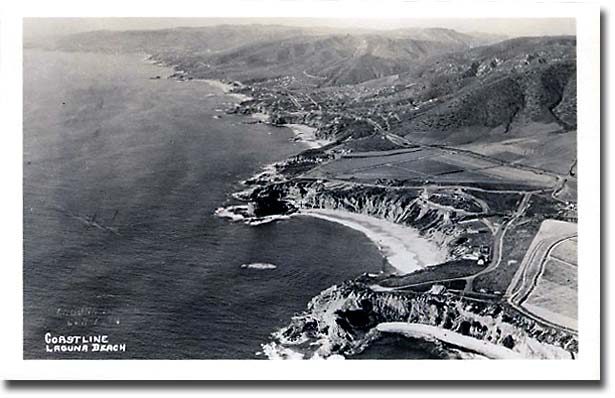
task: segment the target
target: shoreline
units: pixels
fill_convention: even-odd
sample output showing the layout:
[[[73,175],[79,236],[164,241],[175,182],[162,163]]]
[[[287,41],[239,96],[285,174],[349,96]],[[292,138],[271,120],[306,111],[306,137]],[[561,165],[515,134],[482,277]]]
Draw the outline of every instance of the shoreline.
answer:
[[[316,135],[317,128],[309,126],[305,124],[295,123],[288,123],[286,124],[274,125],[277,127],[285,127],[290,129],[295,137],[292,141],[304,143],[310,149],[315,149],[323,147],[335,142],[334,140],[319,138]],[[251,117],[261,123],[270,124],[271,116],[265,112],[258,112],[250,114]]]
[[[192,81],[203,82],[222,91],[225,94],[237,98],[239,103],[254,99],[251,97],[244,94],[231,92],[235,85],[220,80],[212,79],[190,78],[186,81]],[[167,78],[171,78],[175,80],[183,81],[185,80],[174,78],[174,74],[185,74],[186,72],[178,69],[178,65],[168,64],[155,58],[153,54],[145,53],[142,62],[170,69],[175,73]]]
[[[508,348],[461,334],[456,332],[429,325],[415,323],[393,322],[380,323],[376,327],[377,330],[384,333],[398,334],[404,336],[424,340],[431,340],[435,339],[451,345],[465,349],[491,359],[523,359],[520,354]]]
[[[228,219],[234,222],[242,222],[251,226],[256,226],[294,217],[311,217],[339,224],[359,232],[366,236],[372,243],[376,245],[386,265],[393,270],[395,275],[406,275],[447,261],[447,251],[409,227],[368,215],[341,210],[314,208],[303,208],[292,214],[279,214],[261,217],[250,216],[249,205],[231,205],[231,206],[217,208],[214,214],[219,217]]]
[[[291,216],[308,216],[340,224],[362,233],[376,245],[388,265],[398,271],[398,275],[405,275],[432,266],[436,266],[448,260],[446,251],[425,237],[420,236],[418,232],[409,227],[371,216],[347,211],[322,209],[303,209]],[[288,123],[279,126],[288,128],[294,133],[295,141],[305,144],[308,149],[317,149],[333,143],[333,140],[321,139],[316,137],[316,128],[301,123]],[[250,96],[231,92],[235,85],[220,80],[212,79],[191,79],[203,82],[218,89],[227,95],[233,96],[243,101],[252,100]],[[225,208],[220,208],[215,211],[218,216],[236,221],[241,218],[249,225],[255,226],[290,217],[282,216],[267,217],[262,220],[248,220],[240,216],[230,216],[224,212]],[[262,123],[269,123],[271,116],[265,112],[251,113],[251,117]],[[253,177],[269,176],[275,173],[274,163],[265,166],[263,171]]]
[[[290,128],[295,136],[295,141],[305,143],[309,149],[315,149],[323,147],[330,144],[335,141],[325,139],[321,139],[316,137],[316,128],[301,124],[289,123],[291,124],[285,124],[280,126]]]
[[[240,103],[245,101],[252,100],[253,98],[244,94],[236,93],[232,92],[233,86],[232,84],[223,82],[223,81],[211,79],[190,79],[193,81],[199,81],[204,82],[207,84],[220,90],[225,94],[237,98],[240,102]]]
[[[251,227],[297,216],[314,217],[330,222],[334,222],[362,233],[377,246],[383,259],[381,272],[401,276],[442,264],[449,260],[448,250],[427,237],[423,236],[414,228],[370,215],[343,210],[302,208],[295,203],[295,212],[291,214],[279,214],[263,217],[249,217],[249,204],[238,213],[232,211],[226,216],[234,221],[242,221]],[[419,323],[409,323],[407,317],[373,325],[370,331],[384,333],[391,333],[427,341],[439,341],[445,343],[470,358],[515,359],[536,357],[545,358],[567,358],[568,350],[563,347],[543,347],[544,342],[528,338],[520,352],[516,344],[513,350],[501,342],[496,343],[476,337],[468,336],[442,327]],[[319,148],[329,144],[333,141],[317,139],[316,134],[317,129],[303,124],[288,123],[277,126],[290,128],[294,135],[296,142],[304,142],[309,149]],[[306,358],[285,345],[276,344],[274,340],[262,345],[262,353],[270,359],[281,358]],[[252,177],[257,186],[266,186],[273,183],[277,179],[285,180],[285,176],[278,174],[274,163],[266,166],[262,172]],[[268,112],[258,111],[249,116],[262,123],[270,123],[271,116]],[[228,95],[233,85],[219,81],[208,81]],[[318,337],[312,344],[325,341],[319,350],[328,347],[330,335]],[[321,355],[317,351],[311,358],[326,359],[330,355]],[[370,294],[378,294],[378,290],[369,287]],[[313,305],[321,293],[310,301],[309,305]],[[335,325],[337,320],[327,320],[327,324]],[[220,216],[226,208],[220,208],[216,213]],[[294,319],[287,328],[292,328]],[[249,199],[244,194],[242,199]],[[428,313],[433,310],[429,306]]]
[[[422,236],[415,230],[410,227],[368,215],[341,210],[325,209],[301,209],[296,213],[289,215],[277,215],[256,219],[251,219],[235,215],[225,215],[233,221],[242,221],[251,227],[297,216],[312,217],[339,224],[361,233],[376,245],[383,259],[382,272],[388,271],[402,276],[433,266],[437,266],[447,261],[448,255],[446,250],[427,238]],[[439,327],[401,322],[378,324],[374,329],[384,333],[392,333],[428,341],[435,339],[459,348],[468,350],[470,354],[499,359],[519,359],[522,355],[505,347],[459,334]],[[335,141],[316,138],[316,128],[298,123],[287,123],[279,126],[289,128],[294,135],[294,141],[304,143],[309,150],[323,147]],[[243,101],[253,99],[244,95],[231,93],[233,85],[216,80],[202,80],[226,94],[233,96]],[[291,357],[304,359],[303,355],[295,353],[287,348],[284,353],[278,353],[274,346],[264,345],[262,352],[270,359],[281,358],[290,353]],[[252,178],[264,177],[268,179],[277,174],[273,163],[265,166],[266,167]],[[271,114],[264,112],[258,112],[250,115],[257,122],[270,124]],[[225,217],[221,211],[224,207],[217,210],[217,216]]]
[[[376,245],[387,262],[402,275],[407,274],[432,266],[436,266],[446,261],[446,252],[435,244],[424,237],[420,236],[418,232],[409,227],[371,216],[339,210],[317,209],[302,209],[294,215],[318,218],[331,222],[338,223],[362,233]]]
[[[315,149],[323,147],[334,142],[333,140],[323,139],[316,137],[316,128],[304,124],[294,123],[280,124],[278,127],[285,127],[291,129],[294,135],[294,141],[305,143],[308,149]],[[192,79],[192,81],[202,81],[220,90],[225,94],[239,99],[239,103],[252,100],[254,98],[247,95],[233,92],[234,85],[220,80],[208,79]],[[250,116],[259,122],[270,124],[271,116],[265,112],[250,113]]]
[[[280,124],[278,127],[285,127],[291,129],[294,135],[294,141],[304,143],[310,149],[315,149],[323,147],[334,142],[333,140],[323,139],[316,136],[316,128],[304,124],[294,123]],[[220,90],[225,94],[234,97],[238,99],[240,103],[251,100],[254,98],[244,94],[232,92],[233,85],[219,80],[209,79],[191,79],[204,82]],[[261,112],[249,114],[252,118],[262,123],[270,124],[271,116],[267,113]]]

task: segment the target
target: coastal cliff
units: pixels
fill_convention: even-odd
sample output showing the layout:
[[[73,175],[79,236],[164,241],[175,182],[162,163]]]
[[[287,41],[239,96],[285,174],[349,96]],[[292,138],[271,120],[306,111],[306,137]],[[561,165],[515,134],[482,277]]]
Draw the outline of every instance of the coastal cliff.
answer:
[[[578,341],[574,335],[542,325],[523,316],[505,303],[493,303],[465,298],[445,291],[436,293],[392,292],[377,292],[370,289],[369,277],[365,276],[355,280],[331,287],[312,299],[303,313],[294,317],[287,326],[273,334],[271,342],[263,346],[263,352],[271,358],[325,358],[338,355],[351,356],[360,353],[373,341],[383,335],[376,327],[384,322],[407,322],[433,326],[506,348],[524,358],[543,359],[570,359],[576,357],[578,350]]]
[[[350,356],[360,353],[374,340],[384,335],[378,328],[379,324],[397,322],[432,326],[480,341],[497,348],[504,348],[521,358],[552,359],[574,359],[578,352],[578,341],[575,334],[536,321],[521,314],[501,298],[487,298],[465,297],[461,291],[437,289],[428,292],[411,289],[394,291],[380,288],[381,276],[362,276],[354,280],[331,287],[312,299],[304,313],[293,318],[288,326],[273,334],[271,342],[263,346],[263,352],[271,358]],[[300,212],[310,209],[338,210],[371,216],[413,228],[423,237],[447,251],[447,260],[460,259],[474,244],[459,245],[459,239],[464,233],[464,227],[458,222],[470,217],[471,212],[480,212],[471,199],[457,201],[455,209],[438,203],[424,189],[379,187],[298,178],[287,180],[279,176],[275,183],[258,183],[242,198],[251,202],[255,213],[261,217]],[[462,357],[483,356],[484,353],[442,350]],[[460,342],[459,347],[468,349]]]
[[[497,358],[497,351],[525,358],[575,358],[579,348],[576,334],[529,317],[508,304],[502,292],[516,270],[534,226],[544,218],[557,218],[564,212],[575,212],[574,207],[548,194],[559,175],[480,153],[484,148],[459,150],[445,145],[479,143],[500,125],[506,135],[516,129],[514,122],[526,113],[541,114],[542,102],[506,115],[500,102],[509,104],[508,93],[498,100],[484,120],[474,117],[483,113],[472,111],[475,103],[483,109],[483,86],[455,103],[447,103],[427,87],[430,95],[399,101],[397,89],[414,91],[414,84],[362,93],[344,91],[333,97],[321,90],[294,90],[291,79],[280,78],[272,89],[269,81],[247,80],[233,87],[231,91],[247,97],[227,112],[254,115],[256,120],[279,126],[298,124],[310,127],[315,138],[330,142],[265,168],[264,172],[244,182],[249,188],[233,196],[249,204],[218,209],[216,214],[254,226],[300,214],[309,215],[340,212],[371,217],[391,223],[379,230],[394,229],[392,224],[408,227],[444,253],[444,260],[424,262],[418,269],[403,269],[392,264],[379,239],[372,239],[397,271],[370,278],[366,276],[329,288],[313,299],[304,313],[293,318],[288,326],[272,335],[272,341],[262,347],[269,358],[353,356],[397,323],[437,328],[460,337],[456,346],[447,339],[436,339],[450,347],[462,347],[462,353]],[[414,130],[445,132],[408,140],[406,123],[419,123]],[[471,350],[464,340],[483,343],[499,349],[481,351]],[[387,102],[372,107],[372,99],[395,95],[394,108]],[[479,126],[470,130],[476,137],[466,135],[467,123]],[[457,141],[454,135],[463,129],[463,139]],[[471,74],[482,79],[487,70]],[[504,234],[511,247],[505,247]]]
[[[463,254],[458,247],[451,245],[463,231],[456,222],[464,218],[454,209],[440,206],[430,201],[429,195],[425,195],[424,190],[411,188],[403,189],[389,189],[381,187],[360,186],[340,183],[330,184],[318,181],[297,179],[278,183],[256,187],[247,198],[254,204],[255,213],[260,216],[266,216],[281,209],[290,213],[304,209],[342,210],[354,213],[367,215],[414,228],[424,237],[449,251],[449,257],[457,257]]]
[[[133,51],[151,54],[147,61],[174,68],[170,80],[209,82],[231,97],[226,114],[252,115],[243,123],[266,123],[279,127],[307,126],[314,147],[289,159],[267,167],[264,172],[244,182],[247,189],[232,196],[245,203],[217,209],[215,214],[255,226],[320,209],[369,216],[389,223],[379,229],[389,233],[398,224],[418,232],[409,248],[428,241],[444,253],[445,260],[423,262],[416,272],[396,268],[396,272],[362,276],[327,289],[312,299],[305,311],[276,333],[262,351],[270,357],[352,357],[382,335],[394,331],[381,325],[396,323],[433,327],[505,349],[524,358],[574,358],[578,351],[577,334],[544,323],[516,310],[503,295],[542,220],[565,216],[576,221],[576,39],[572,37],[520,38],[483,46],[453,31],[442,36],[431,30],[420,33],[431,40],[417,40],[418,31],[406,32],[402,38],[326,33],[274,27],[261,28],[252,26],[122,34],[97,32],[72,36],[56,46],[76,50],[95,47],[102,52]],[[267,263],[244,263],[244,269],[275,269],[275,265]],[[447,346],[473,351],[452,337]],[[372,239],[389,261],[381,241]],[[420,47],[420,56],[406,49]],[[308,141],[296,132],[294,141]],[[489,350],[472,352],[489,357]]]

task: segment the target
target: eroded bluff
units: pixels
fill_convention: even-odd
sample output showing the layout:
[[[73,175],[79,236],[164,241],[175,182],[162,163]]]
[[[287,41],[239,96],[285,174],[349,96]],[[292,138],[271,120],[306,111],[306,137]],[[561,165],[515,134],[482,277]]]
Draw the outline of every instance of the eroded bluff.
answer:
[[[452,331],[481,340],[506,347],[526,358],[570,359],[575,357],[578,351],[578,340],[574,335],[536,322],[523,316],[504,302],[486,302],[464,298],[446,291],[438,294],[407,292],[377,292],[370,289],[369,278],[363,277],[358,280],[331,287],[312,299],[305,312],[294,317],[288,326],[273,334],[271,342],[264,346],[265,351],[292,352],[306,358],[339,355],[349,356],[360,352],[381,334],[374,328],[382,322],[404,322],[425,324]]]
[[[422,235],[443,247],[447,247],[464,231],[458,226],[458,222],[470,214],[468,209],[473,209],[474,203],[466,198],[459,198],[454,207],[440,205],[433,202],[431,196],[425,195],[424,190],[409,188],[399,189],[339,183],[328,183],[311,180],[293,179],[293,180],[257,187],[247,199],[253,203],[256,215],[263,216],[280,213],[292,213],[302,209],[318,209],[341,210],[368,215],[414,228]]]

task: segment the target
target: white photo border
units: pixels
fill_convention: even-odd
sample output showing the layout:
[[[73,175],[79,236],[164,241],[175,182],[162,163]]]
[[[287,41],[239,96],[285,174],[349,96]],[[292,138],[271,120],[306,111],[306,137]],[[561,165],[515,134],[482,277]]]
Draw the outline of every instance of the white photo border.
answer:
[[[2,377],[13,380],[358,380],[595,380],[600,379],[600,191],[600,10],[597,4],[545,1],[538,3],[520,0],[515,2],[460,1],[304,1],[262,0],[186,1],[182,0],[137,2],[118,0],[91,2],[68,0],[44,1],[24,0],[20,2],[4,2],[0,6],[0,130],[3,134],[0,156],[2,179],[4,186],[0,208],[5,209],[1,239],[3,257],[1,285],[3,319],[2,336]],[[577,34],[577,60],[579,211],[579,354],[577,360],[455,361],[429,360],[295,361],[266,361],[238,360],[23,360],[23,305],[22,272],[23,251],[22,188],[22,17],[203,17],[290,17],[375,18],[576,18]]]

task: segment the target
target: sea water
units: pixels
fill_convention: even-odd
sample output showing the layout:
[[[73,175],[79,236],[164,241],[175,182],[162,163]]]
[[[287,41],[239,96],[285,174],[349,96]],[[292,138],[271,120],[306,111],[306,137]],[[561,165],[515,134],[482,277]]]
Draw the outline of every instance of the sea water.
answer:
[[[222,112],[238,100],[203,82],[164,79],[172,70],[147,63],[141,55],[131,55],[24,50],[24,141],[23,145],[24,231],[24,358],[63,358],[254,359],[271,333],[283,326],[324,288],[367,272],[379,272],[383,260],[375,245],[360,233],[330,222],[302,217],[255,226],[229,222],[214,215],[215,209],[229,202],[231,193],[241,189],[240,182],[269,163],[283,159],[306,148],[293,140],[290,129],[252,123],[254,119]],[[60,336],[104,340],[110,350],[67,351],[71,344],[58,344]],[[241,267],[253,263],[271,264],[275,267]]]

